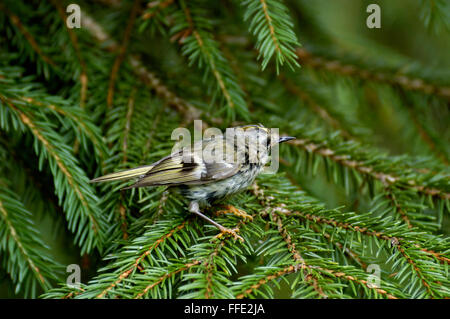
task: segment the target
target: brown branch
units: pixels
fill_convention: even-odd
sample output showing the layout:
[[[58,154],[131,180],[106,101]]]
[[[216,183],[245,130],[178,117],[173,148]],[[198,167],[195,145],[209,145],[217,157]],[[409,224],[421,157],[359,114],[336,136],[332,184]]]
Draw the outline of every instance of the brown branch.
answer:
[[[330,115],[330,114],[325,108],[320,105],[307,93],[294,83],[285,77],[286,76],[281,75],[280,78],[282,82],[288,91],[292,94],[297,96],[304,101],[307,106],[314,112],[317,114],[334,129],[340,131],[343,137],[348,138],[355,138],[349,131],[345,129],[341,123]]]
[[[93,132],[86,126],[83,120],[69,112],[67,112],[61,107],[57,105],[53,104],[44,103],[29,97],[22,96],[24,97],[18,97],[19,100],[41,107],[45,107],[50,109],[66,117],[70,118],[76,122],[86,133],[90,137],[90,141],[96,146],[96,148],[100,150],[101,148],[96,137],[95,137]],[[100,159],[104,160],[104,154],[100,151],[99,153]],[[15,99],[10,99],[13,101]]]
[[[75,294],[75,296],[80,294],[85,291],[83,288],[78,288],[81,290],[79,291],[73,291],[67,294],[60,298],[63,299],[69,299],[73,297],[71,296],[74,296]]]
[[[409,113],[412,120],[416,128],[419,133],[419,135],[422,139],[428,146],[431,151],[446,165],[450,165],[447,157],[438,147],[424,127],[422,125],[418,119],[413,109],[412,108],[408,108]]]
[[[271,217],[277,224],[277,228],[283,239],[286,243],[287,247],[293,258],[296,263],[306,265],[305,261],[297,250],[295,245],[292,241],[292,239],[286,228],[284,226],[281,219],[278,215],[270,213]],[[263,214],[265,215],[273,209],[271,204],[272,198],[266,198],[262,189],[258,187],[257,183],[253,183],[253,192],[257,197],[261,205],[265,207]],[[306,282],[311,285],[318,295],[324,298],[328,297],[323,291],[321,287],[319,286],[317,277],[313,274],[309,268],[303,268],[304,270]]]
[[[80,64],[81,69],[80,80],[81,87],[80,98],[80,104],[81,108],[84,108],[86,99],[88,81],[87,70],[86,64],[81,54],[76,33],[72,29],[68,28],[66,23],[67,17],[65,12],[60,2],[56,0],[50,0],[56,8],[65,26],[68,33],[76,54],[78,60]]]
[[[437,259],[442,263],[445,263],[450,264],[450,258],[449,258],[445,256],[444,257],[442,253],[435,252],[435,251],[424,248],[423,249],[420,245],[416,245],[414,246],[420,249],[420,250],[425,252],[433,256]]]
[[[121,201],[119,204],[119,212],[120,218],[122,221],[121,226],[122,234],[123,232],[122,238],[125,240],[127,240],[129,236],[127,231],[128,227],[128,225],[126,217],[126,208]],[[123,196],[121,193],[121,200],[123,200]]]
[[[315,143],[308,139],[300,139],[300,138],[288,142],[288,143],[304,149],[309,152],[317,154],[325,158],[327,158],[341,165],[355,170],[364,175],[370,176],[370,177],[380,181],[386,186],[394,184],[400,181],[400,178],[391,174],[377,171],[373,168],[355,160],[352,160],[350,155],[338,155],[334,150]],[[416,184],[415,180],[409,180],[401,186],[413,189],[424,194],[445,199],[450,199],[450,194],[439,189],[431,188]]]
[[[185,264],[181,267],[173,271],[163,275],[154,282],[145,287],[145,288],[141,293],[137,294],[135,298],[133,299],[137,299],[142,298],[143,294],[144,295],[150,290],[161,283],[166,279],[171,277],[196,265],[197,265],[201,262],[197,260]]]
[[[220,241],[216,246],[214,250],[204,262],[206,277],[205,298],[205,299],[209,299],[214,296],[213,295],[211,285],[212,287],[212,281],[211,277],[214,270],[214,259],[218,254],[220,250],[224,245],[226,241]]]
[[[333,244],[358,263],[364,269],[368,268],[367,267],[366,263],[362,261],[358,254],[353,251],[349,248],[348,247],[344,247],[344,245],[339,242],[333,241],[330,234],[321,231],[315,227],[311,224],[309,224],[309,226],[314,232],[319,233],[325,237],[329,242]]]
[[[205,49],[203,41],[198,31],[194,28],[194,24],[189,10],[185,5],[184,11],[189,28],[188,30],[188,34],[191,33],[193,34],[199,46],[203,52],[206,56],[209,63],[214,76],[215,77],[224,96],[230,108],[234,108],[234,103],[229,92],[228,91],[220,73],[217,69],[215,62],[210,53]],[[184,34],[184,38],[188,35]]]
[[[263,285],[270,281],[280,277],[284,275],[296,272],[301,269],[303,269],[308,266],[304,264],[295,264],[297,265],[292,265],[288,266],[281,270],[265,277],[261,279],[255,284],[254,284],[240,294],[236,295],[235,299],[242,299],[253,292],[253,291],[258,289]]]
[[[327,269],[319,267],[316,269],[318,269],[335,277],[346,279],[344,280],[355,282],[361,285],[363,285],[370,289],[374,289],[377,292],[381,294],[386,296],[389,299],[398,299],[398,298],[384,290],[373,286],[372,284],[363,279],[359,279],[345,273],[341,271],[337,272],[330,269]]]
[[[130,15],[124,34],[120,47],[119,46],[118,54],[114,62],[111,72],[107,97],[107,105],[110,109],[113,103],[114,89],[115,83],[119,69],[124,59],[134,24],[140,5],[140,0],[134,0],[134,2],[131,10]]]
[[[22,23],[17,15],[16,15],[8,9],[2,4],[0,4],[0,10],[2,10],[6,12],[6,13],[9,17],[11,21],[19,30],[22,33],[33,49],[41,58],[42,60],[48,64],[53,66],[56,67],[56,65],[49,57],[45,55],[34,38],[24,25]]]
[[[189,221],[185,221],[179,225],[174,228],[169,232],[154,242],[152,246],[143,253],[140,257],[136,259],[135,263],[127,270],[119,275],[117,280],[95,297],[98,298],[103,298],[108,292],[123,280],[127,278],[134,270],[138,268],[142,260],[147,256],[163,242],[169,238],[173,236],[173,234],[180,230],[184,228]]]
[[[130,55],[128,59],[134,71],[142,82],[156,92],[156,95],[165,101],[168,105],[172,107],[185,118],[186,122],[190,122],[194,119],[197,119],[201,117],[202,112],[186,101],[177,96],[166,87],[159,78],[145,67],[138,56],[134,55]],[[119,46],[116,41],[109,36],[100,25],[96,22],[87,14],[83,12],[83,16],[82,23],[84,28],[87,29],[98,42],[107,44],[104,48],[109,51],[112,52],[119,50]]]
[[[209,299],[213,297],[212,293],[212,289],[210,287],[212,284],[211,280],[212,274],[214,270],[214,257],[218,255],[219,252],[225,244],[232,237],[225,237],[224,240],[220,240],[216,246],[214,250],[209,256],[210,257],[204,259],[203,263],[205,266],[206,274],[206,278],[207,284],[205,290],[205,299]],[[241,226],[245,225],[248,221],[254,218],[255,216],[256,215],[252,214],[250,219],[245,218],[239,221],[237,225],[236,226],[236,231],[239,231]]]
[[[295,265],[291,265],[284,268],[259,280],[256,284],[254,284],[240,294],[236,295],[236,299],[242,299],[249,295],[254,291],[260,288],[260,287],[268,282],[288,274],[295,273],[299,270],[307,268],[314,269],[322,272],[330,276],[340,278],[360,284],[366,286],[367,288],[375,290],[378,293],[384,295],[389,299],[398,299],[393,295],[388,293],[384,290],[373,286],[365,280],[356,278],[341,271],[338,272],[333,270],[324,268],[317,266],[311,266],[303,264],[299,264]]]
[[[424,276],[421,270],[417,266],[415,262],[409,256],[403,246],[402,239],[397,237],[389,236],[383,233],[371,230],[366,227],[361,227],[349,224],[350,223],[339,222],[334,220],[311,214],[299,212],[297,211],[293,212],[287,209],[281,204],[281,207],[273,211],[289,216],[297,216],[320,224],[320,223],[340,228],[347,230],[355,231],[368,236],[372,236],[378,238],[388,241],[398,249],[398,250],[406,260],[407,262],[411,264],[414,270],[418,276],[428,292],[433,298],[434,294]],[[415,246],[420,246],[416,244]]]
[[[146,12],[140,17],[144,20],[147,20],[151,18],[174,2],[174,0],[162,0],[160,1],[154,1],[148,2],[147,7],[151,9],[153,9],[155,10],[150,12]]]
[[[40,271],[38,267],[36,266],[26,250],[23,245],[14,227],[11,222],[8,218],[8,213],[4,207],[2,201],[0,201],[0,211],[3,216],[5,224],[6,224],[9,230],[9,233],[16,243],[19,249],[22,253],[25,258],[31,269],[37,276],[39,281],[41,282],[42,286],[45,286],[45,280]]]
[[[160,79],[158,79],[156,75],[145,68],[139,58],[135,56],[130,57],[130,62],[135,72],[144,84],[145,84],[154,90],[156,94],[164,100],[177,111],[183,115],[187,119],[193,119],[200,118],[201,112],[189,103],[180,98],[170,91],[166,86],[162,84]]]
[[[314,68],[323,69],[330,72],[334,72],[343,75],[358,77],[362,79],[380,82],[384,82],[397,85],[407,90],[420,91],[429,94],[435,94],[444,98],[450,99],[450,87],[443,86],[427,83],[423,80],[418,78],[411,78],[407,76],[399,74],[392,74],[374,71],[364,70],[354,65],[344,64],[337,60],[331,60],[314,55],[303,48],[297,48],[296,51],[297,55],[304,65]]]
[[[398,202],[394,193],[391,189],[392,188],[387,187],[386,190],[386,195],[387,199],[391,202],[391,206],[394,207],[395,212],[399,214],[401,218],[406,224],[408,228],[412,228],[413,227],[407,213]]]
[[[32,119],[22,112],[9,100],[5,96],[0,95],[0,99],[9,105],[12,109],[18,113],[19,117],[25,126],[27,126],[33,134],[43,145],[48,152],[55,160],[62,173],[65,175],[70,186],[75,192],[77,196],[80,200],[82,204],[88,212],[92,211],[86,201],[82,192],[79,186],[75,182],[73,177],[64,163],[56,152],[53,147],[50,143],[40,132],[36,126]],[[97,221],[95,219],[92,214],[88,214],[94,232],[97,233],[98,229]]]
[[[295,244],[286,228],[284,226],[280,217],[275,214],[271,214],[273,220],[277,223],[277,227],[279,232],[283,239],[286,243],[287,247],[293,258],[296,263],[305,264],[303,265],[308,266],[300,254],[297,250]],[[305,267],[304,271],[306,282],[312,286],[314,290],[318,293],[318,295],[324,298],[328,298],[328,296],[324,293],[322,288],[320,287],[319,282],[316,276],[312,273],[310,267]]]
[[[387,235],[381,232],[376,231],[372,230],[367,227],[362,227],[343,222],[337,221],[336,220],[308,213],[304,213],[299,211],[292,211],[287,209],[285,205],[281,204],[281,205],[274,210],[274,211],[283,215],[290,216],[297,216],[310,221],[320,224],[325,224],[331,226],[335,228],[340,228],[360,233],[364,235],[370,236],[385,240],[396,244],[394,245],[399,245],[400,239],[396,237]]]
[[[404,248],[400,245],[397,245],[397,248],[402,255],[413,268],[416,273],[421,281],[423,285],[432,298],[436,297],[435,296],[434,293],[431,289],[430,285],[429,284],[425,278],[421,270],[411,258],[407,253]]]
[[[278,40],[275,34],[275,31],[272,22],[272,20],[268,12],[267,5],[265,0],[260,0],[264,13],[265,18],[268,24],[271,38],[275,46],[275,50],[281,55],[282,54]]]

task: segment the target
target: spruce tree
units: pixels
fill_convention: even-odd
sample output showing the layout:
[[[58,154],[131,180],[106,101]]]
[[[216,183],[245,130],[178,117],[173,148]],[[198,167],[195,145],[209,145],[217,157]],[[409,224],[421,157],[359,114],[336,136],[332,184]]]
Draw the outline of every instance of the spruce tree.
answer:
[[[449,140],[450,62],[450,4],[444,0],[416,0],[408,3],[378,0],[381,28],[368,28],[368,1],[247,0],[241,1],[170,0],[24,1],[1,0],[0,11],[0,295],[4,297],[79,298],[449,298],[450,226]],[[280,147],[280,170],[275,174],[261,174],[251,188],[226,200],[253,217],[253,222],[230,215],[218,215],[219,206],[206,211],[225,227],[238,227],[244,243],[229,237],[215,240],[218,230],[188,212],[186,200],[162,187],[120,190],[129,183],[90,184],[88,180],[101,175],[154,162],[170,153],[173,146],[172,131],[179,126],[194,130],[193,120],[202,120],[204,127],[226,128],[244,124],[262,123],[266,127],[279,128],[281,134],[297,137]],[[70,284],[70,265],[80,265],[81,285]],[[77,7],[68,9],[74,2],[80,9],[81,26],[76,27]]]

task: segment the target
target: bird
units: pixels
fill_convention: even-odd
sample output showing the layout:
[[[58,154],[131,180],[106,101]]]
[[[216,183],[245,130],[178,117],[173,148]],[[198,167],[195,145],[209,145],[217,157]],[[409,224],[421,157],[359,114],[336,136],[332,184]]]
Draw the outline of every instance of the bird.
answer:
[[[92,183],[104,182],[121,181],[136,179],[135,183],[122,189],[127,189],[165,185],[173,190],[178,192],[189,201],[188,211],[204,219],[218,228],[220,232],[216,237],[230,235],[237,239],[243,241],[242,237],[237,234],[238,228],[231,229],[223,226],[201,212],[202,208],[212,206],[230,196],[248,188],[262,171],[270,159],[271,149],[276,145],[296,138],[289,136],[281,137],[277,134],[273,134],[273,130],[258,124],[234,127],[224,135],[220,134],[194,142],[193,145],[181,148],[154,163],[105,175],[91,180]],[[250,215],[230,205],[227,205],[228,211],[241,217],[252,219]]]

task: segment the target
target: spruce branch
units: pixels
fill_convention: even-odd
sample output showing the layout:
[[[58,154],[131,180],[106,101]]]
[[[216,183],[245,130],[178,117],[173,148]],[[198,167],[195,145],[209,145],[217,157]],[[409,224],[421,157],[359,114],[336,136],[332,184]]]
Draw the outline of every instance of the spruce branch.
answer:
[[[113,65],[111,72],[109,84],[108,88],[107,103],[108,108],[111,108],[113,101],[115,81],[116,81],[118,71],[125,57],[126,52],[135,21],[137,15],[140,7],[140,0],[134,0],[133,4],[128,22],[126,28],[124,32],[123,39],[119,48],[118,53]]]
[[[419,133],[419,135],[423,141],[427,144],[430,149],[436,156],[440,160],[447,166],[449,165],[449,161],[447,156],[445,152],[439,144],[430,129],[423,123],[423,119],[420,118],[420,114],[417,114],[415,107],[408,107],[408,110],[413,123]]]
[[[92,285],[82,294],[78,297],[91,295],[97,298],[102,298],[109,294],[113,293],[113,289],[119,285],[124,280],[135,273],[146,258],[148,258],[158,265],[157,256],[157,250],[160,249],[160,246],[170,239],[175,234],[187,226],[188,221],[183,221],[173,225],[171,220],[170,225],[166,222],[161,221],[155,225],[155,228],[161,225],[165,228],[158,227],[160,235],[159,238],[153,234],[148,234],[156,239],[148,242],[145,247],[134,247],[133,250],[138,249],[139,253],[138,258],[125,258],[126,263],[122,263],[116,274],[112,274],[112,277],[102,276],[93,282],[97,284]],[[142,238],[134,240],[142,242]],[[164,231],[168,229],[168,233]]]
[[[188,57],[189,61],[189,65],[197,64],[200,69],[204,69],[205,79],[210,76],[214,79],[216,84],[214,90],[219,90],[226,103],[225,112],[228,118],[234,119],[236,113],[244,118],[248,119],[248,110],[245,102],[243,90],[238,84],[234,75],[227,61],[220,50],[218,44],[214,39],[211,33],[212,26],[205,17],[208,14],[198,7],[193,9],[180,0],[181,10],[174,15],[176,22],[175,26],[171,29],[172,39],[178,39],[182,46],[182,54]]]
[[[325,232],[314,225],[310,224],[310,228],[317,233],[319,233],[324,236],[325,239],[340,249],[343,253],[347,255],[365,270],[367,268],[367,264],[363,261],[360,255],[359,255],[351,249],[345,246],[341,243],[339,241],[335,241],[329,233]]]
[[[6,270],[13,281],[16,285],[16,291],[22,290],[26,296],[36,297],[39,287],[45,291],[51,287],[51,281],[58,280],[58,269],[60,266],[49,258],[49,249],[42,240],[39,233],[31,219],[31,213],[25,208],[18,195],[11,191],[7,182],[2,179],[0,181],[0,218],[2,221],[0,224],[0,251],[5,258],[2,258],[2,265]]]
[[[40,167],[46,158],[52,168],[52,173],[55,179],[55,189],[60,201],[66,199],[63,206],[66,213],[66,217],[69,223],[69,229],[75,233],[75,240],[81,248],[81,253],[89,252],[94,248],[101,249],[102,238],[106,229],[103,218],[97,205],[97,199],[88,183],[87,177],[79,167],[76,160],[70,152],[62,139],[51,127],[45,125],[45,121],[36,119],[19,105],[14,103],[3,95],[0,95],[0,99],[2,102],[2,109],[9,107],[11,118],[22,130],[26,128],[35,138],[34,148],[39,155]],[[71,199],[70,203],[66,198]],[[6,126],[1,128],[8,129]]]
[[[80,107],[83,108],[85,107],[88,85],[88,81],[87,66],[85,61],[81,53],[81,50],[78,43],[79,41],[76,33],[71,29],[67,27],[66,23],[67,17],[63,7],[62,6],[59,1],[51,0],[52,4],[54,5],[57,10],[59,15],[61,18],[63,24],[64,24],[69,36],[76,54],[77,58],[79,62],[81,71],[80,76],[80,82],[81,86],[80,93]]]
[[[367,228],[368,227],[361,227],[357,225],[353,225],[350,223],[337,221],[332,219],[310,214],[305,214],[301,212],[294,212],[283,209],[279,209],[278,212],[285,215],[293,215],[301,217],[319,224],[324,224],[357,232],[369,236],[373,236],[387,241],[396,247],[403,257],[412,267],[417,276],[421,281],[427,292],[431,297],[435,297],[436,289],[440,289],[437,287],[431,288],[431,284],[437,284],[432,280],[433,276],[431,275],[430,268],[427,269],[428,273],[425,273],[417,264],[418,262],[412,259],[403,245],[407,245],[410,250],[413,250],[412,247],[421,247],[417,244],[411,246],[411,244],[406,242],[403,238],[398,238],[394,236],[390,236],[379,231],[375,231]],[[419,261],[423,266],[426,262]]]
[[[324,145],[316,143],[309,139],[297,139],[289,143],[301,148],[308,152],[313,153],[337,163],[340,165],[353,169],[362,174],[370,177],[381,182],[382,184],[387,186],[397,184],[406,189],[411,189],[425,195],[448,201],[450,198],[450,194],[445,189],[441,189],[418,184],[420,183],[413,179],[409,179],[405,180],[389,172],[378,170],[373,166],[368,164],[369,161],[364,159],[358,160],[352,158],[352,155],[343,153],[339,154],[334,150]],[[345,143],[336,147],[337,149],[345,147]],[[373,158],[370,162],[374,162]]]
[[[301,100],[305,101],[305,104],[309,107],[317,114],[335,130],[341,132],[342,136],[346,138],[355,140],[355,136],[352,135],[344,126],[336,117],[332,116],[328,110],[324,107],[320,105],[316,102],[312,96],[303,90],[289,79],[281,75],[280,77],[287,90],[292,94],[299,97]]]
[[[152,72],[145,67],[140,58],[136,55],[130,54],[128,60],[133,69],[133,70],[140,80],[155,92],[159,97],[167,102],[169,106],[173,107],[185,117],[187,122],[193,119],[200,118],[200,111],[197,109],[190,103],[184,100],[175,94],[166,86],[162,82],[155,73]],[[108,43],[105,47],[108,51],[117,52],[120,48],[117,42],[104,30],[102,26],[95,21],[89,14],[83,12],[84,19],[83,20],[83,25],[100,44]]]
[[[317,225],[323,225],[329,227],[342,229],[346,231],[355,232],[365,236],[377,238],[392,244],[399,253],[402,258],[397,261],[397,264],[410,265],[415,273],[414,277],[420,279],[429,296],[433,297],[437,295],[447,294],[444,288],[433,279],[436,274],[433,269],[438,266],[433,262],[434,266],[430,266],[431,259],[423,255],[428,244],[425,239],[421,243],[416,242],[414,235],[417,230],[413,229],[408,233],[408,228],[391,225],[387,228],[386,221],[368,216],[363,218],[360,214],[357,223],[353,224],[352,220],[357,216],[349,217],[353,214],[349,213],[347,217],[341,212],[337,214],[330,211],[311,207],[305,206],[308,211],[312,211],[315,213],[309,213],[296,210],[296,211],[291,210],[288,205],[278,202],[277,207],[269,210],[282,216],[295,216],[311,222]],[[265,203],[272,201],[271,196],[265,195],[259,196],[265,196]],[[389,229],[389,234],[376,229]],[[440,279],[445,281],[444,276]],[[395,258],[395,254],[390,258]],[[373,226],[368,227],[369,224]]]
[[[207,299],[214,298],[232,298],[233,294],[227,286],[228,282],[228,278],[235,268],[236,261],[235,260],[236,256],[242,256],[243,252],[231,239],[231,237],[227,237],[221,240],[215,239],[206,243],[202,242],[192,247],[194,259],[193,264],[197,259],[199,262],[193,266],[192,272],[184,277],[187,283],[180,287],[180,291],[192,291],[188,294],[184,294],[182,298],[203,298]],[[247,226],[250,219],[242,219],[235,226],[236,231],[241,232]],[[252,250],[248,246],[246,250]],[[254,215],[249,215],[253,218]]]
[[[45,54],[38,43],[35,38],[22,23],[19,17],[2,4],[0,4],[0,10],[4,11],[8,16],[12,24],[14,25],[27,41],[30,46],[42,61],[49,65],[53,67],[57,67],[56,63],[48,56]]]
[[[152,18],[169,6],[175,2],[175,0],[158,0],[156,1],[149,1],[147,4],[147,9],[143,15],[142,13],[141,19],[143,20],[147,20]]]
[[[283,224],[282,220],[277,214],[272,214],[270,219],[274,220],[277,225],[278,230],[286,244],[289,251],[292,255],[292,257],[296,263],[304,264],[306,266],[305,270],[305,279],[307,283],[311,285],[318,295],[322,298],[327,298],[327,296],[324,292],[322,288],[320,287],[319,280],[306,264],[305,261],[297,250],[293,241],[287,229]]]
[[[279,68],[285,63],[292,69],[299,66],[295,52],[295,48],[300,45],[293,29],[293,23],[287,8],[281,0],[247,0],[241,4],[247,7],[244,16],[244,20],[249,21],[249,32],[253,34],[256,38],[256,47],[262,58],[262,69],[264,70],[274,55],[275,57],[277,75],[279,72]]]
[[[147,285],[143,290],[134,297],[134,299],[139,299],[148,294],[148,292],[162,283],[166,280],[177,274],[181,273],[199,264],[201,262],[197,260],[194,260],[194,261],[184,264],[181,266],[176,267],[175,269],[168,272],[164,273],[151,282],[153,283]],[[151,272],[155,272],[154,270],[150,270]]]
[[[418,78],[414,78],[400,74],[392,76],[391,74],[378,71],[372,71],[350,64],[345,64],[338,60],[331,60],[323,57],[317,56],[303,48],[297,48],[296,53],[299,58],[304,64],[304,65],[312,68],[323,69],[327,71],[347,76],[351,76],[366,80],[387,83],[398,86],[406,90],[417,91],[432,95],[436,95],[446,99],[450,99],[450,87],[429,83],[422,79]]]
[[[446,32],[450,32],[450,6],[448,2],[441,0],[420,0],[421,7],[421,11],[420,18],[424,24],[427,28],[432,30],[437,33],[439,33],[442,31]]]
[[[73,127],[77,129],[79,136],[78,140],[82,140],[82,145],[87,145],[89,142],[93,144],[95,152],[101,162],[106,158],[108,151],[97,127],[90,123],[85,112],[72,108],[63,107],[55,104],[51,104],[37,100],[34,98],[26,96],[18,96],[18,101],[25,102],[31,106],[42,108],[46,108],[63,116],[65,120],[69,119]]]
[[[81,30],[64,27],[66,16],[64,4],[53,0],[45,2],[8,2],[0,5],[0,173],[0,217],[0,235],[1,273],[22,297],[40,294],[46,298],[286,298],[446,298],[450,296],[448,272],[450,241],[447,235],[450,204],[447,146],[447,101],[449,96],[440,49],[447,44],[422,35],[423,48],[437,48],[436,52],[417,50],[406,36],[398,43],[395,33],[382,35],[396,49],[390,50],[354,30],[355,38],[341,32],[320,34],[321,30],[335,24],[332,12],[320,21],[307,6],[281,0],[245,0],[238,15],[229,3],[215,4],[200,0],[100,1],[82,3]],[[218,229],[189,214],[184,197],[163,187],[120,190],[129,182],[89,185],[88,178],[156,162],[172,150],[171,133],[175,127],[190,127],[193,119],[202,119],[205,127],[224,127],[260,123],[267,127],[278,127],[282,135],[297,136],[297,140],[280,147],[281,174],[259,176],[252,190],[245,190],[224,201],[251,216],[252,220],[221,214],[218,205],[201,210],[226,228],[238,228],[243,244],[230,237],[217,237]],[[46,274],[72,253],[48,249],[39,231],[45,224],[31,222],[42,216],[56,221],[51,230],[75,245],[76,255],[81,251],[83,275],[89,274],[79,288],[67,286],[57,273]],[[356,52],[363,42],[374,46],[385,59],[371,61],[376,67],[337,52]],[[308,39],[308,50],[298,49],[297,26]],[[401,57],[402,45],[407,45],[410,58]],[[295,72],[278,74],[287,63]],[[376,285],[370,270],[379,265]],[[313,4],[319,15],[325,8],[319,3]],[[296,66],[303,58],[305,66],[299,74]],[[390,58],[400,61],[388,67]],[[426,68],[436,62],[440,68]],[[429,18],[441,12],[442,5]],[[418,65],[425,56],[427,64]]]

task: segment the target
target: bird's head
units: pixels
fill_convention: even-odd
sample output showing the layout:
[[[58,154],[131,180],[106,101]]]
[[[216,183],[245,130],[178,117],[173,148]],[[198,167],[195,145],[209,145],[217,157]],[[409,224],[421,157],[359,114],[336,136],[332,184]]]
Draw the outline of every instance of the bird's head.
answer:
[[[266,145],[267,149],[269,150],[274,146],[281,143],[286,142],[290,140],[295,139],[295,137],[287,136],[278,136],[278,130],[276,130],[264,127],[261,123],[257,125],[248,125],[237,127],[242,129],[247,137],[248,135],[248,141],[251,143],[259,143],[262,145]]]

